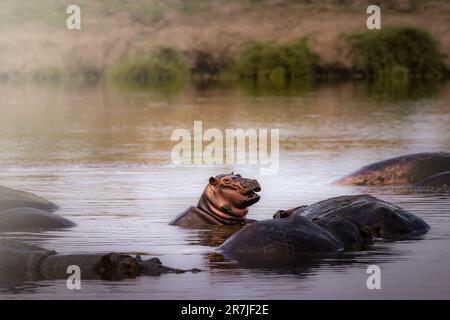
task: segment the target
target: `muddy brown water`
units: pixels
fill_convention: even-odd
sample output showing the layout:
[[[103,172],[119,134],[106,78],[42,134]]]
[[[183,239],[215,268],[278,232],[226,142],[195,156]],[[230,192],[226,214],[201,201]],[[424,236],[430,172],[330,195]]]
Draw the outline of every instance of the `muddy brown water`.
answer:
[[[0,298],[15,299],[120,299],[301,299],[450,298],[450,195],[443,193],[408,192],[394,188],[339,187],[329,184],[332,180],[370,162],[412,152],[450,150],[450,83],[429,94],[417,94],[418,89],[398,95],[347,84],[320,87],[308,92],[257,92],[234,88],[201,90],[189,88],[175,94],[153,91],[124,91],[103,86],[80,88],[1,84],[0,89],[0,184],[37,193],[61,205],[60,214],[75,221],[79,226],[69,230],[45,232],[5,233],[0,236],[21,239],[60,252],[142,252],[159,257],[166,265],[182,268],[200,268],[205,271],[197,274],[164,275],[156,278],[146,277],[118,282],[83,281],[81,290],[68,290],[64,281],[44,281],[20,283],[3,282],[0,286]],[[195,204],[209,176],[231,171],[258,179],[262,187],[261,201],[250,209],[249,218],[269,219],[274,211],[313,202],[333,196],[367,192],[402,206],[421,217],[431,225],[431,231],[421,240],[378,242],[371,250],[299,265],[294,268],[261,267],[209,262],[208,255],[220,241],[215,234],[169,226],[168,222],[186,207]],[[204,128],[270,128],[280,128],[280,166],[277,175],[261,175],[259,165],[184,166],[172,164],[170,156],[174,143],[169,139],[173,130],[181,127],[192,131],[194,120],[202,120]],[[374,263],[381,268],[381,290],[368,290],[366,268]]]

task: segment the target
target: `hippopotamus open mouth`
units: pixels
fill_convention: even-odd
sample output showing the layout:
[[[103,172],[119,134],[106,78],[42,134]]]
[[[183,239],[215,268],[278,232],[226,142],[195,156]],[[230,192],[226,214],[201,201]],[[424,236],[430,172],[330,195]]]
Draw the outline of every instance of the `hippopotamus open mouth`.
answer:
[[[246,183],[246,184],[243,189],[238,188],[240,194],[246,197],[245,203],[245,207],[251,206],[260,200],[260,196],[256,193],[261,191],[261,188],[259,184],[256,180],[249,180],[247,184],[247,180],[246,178],[244,183]]]
[[[259,201],[260,197],[257,193],[261,191],[261,188],[257,180],[244,178],[240,174],[232,174],[226,175],[220,175],[214,178],[211,178],[215,181],[209,181],[214,183],[222,190],[224,198],[228,198],[230,201],[230,205],[236,208],[240,209],[244,209],[254,204]],[[238,214],[239,217],[242,214]]]

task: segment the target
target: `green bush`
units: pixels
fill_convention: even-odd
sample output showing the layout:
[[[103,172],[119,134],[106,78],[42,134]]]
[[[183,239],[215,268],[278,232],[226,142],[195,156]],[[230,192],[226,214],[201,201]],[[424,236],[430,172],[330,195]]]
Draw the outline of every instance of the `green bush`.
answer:
[[[392,26],[390,27],[385,27],[380,30],[365,31],[345,36],[351,47],[351,54],[353,61],[354,71],[361,73],[368,78],[383,78],[387,77],[396,78],[422,78],[439,77],[443,76],[446,70],[444,62],[444,55],[439,52],[437,43],[429,33],[416,27],[404,26]]]
[[[149,55],[144,57],[128,58],[121,61],[108,70],[108,77],[120,82],[132,85],[137,85],[142,86],[162,84],[181,81],[188,76],[188,68],[181,54],[176,49],[164,47]]]
[[[315,67],[318,61],[318,57],[309,48],[307,42],[307,38],[302,38],[293,42],[285,44],[279,44],[275,42],[252,42],[247,44],[241,53],[236,64],[236,72],[242,78],[249,78],[260,81],[266,81],[278,83],[288,80],[303,80],[312,78]]]

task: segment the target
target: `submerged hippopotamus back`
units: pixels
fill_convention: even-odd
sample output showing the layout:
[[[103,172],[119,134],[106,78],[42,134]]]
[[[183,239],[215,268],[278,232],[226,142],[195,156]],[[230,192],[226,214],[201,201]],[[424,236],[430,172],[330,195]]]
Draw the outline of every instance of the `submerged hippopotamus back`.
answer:
[[[335,181],[336,184],[343,185],[407,185],[415,183],[434,175],[450,170],[450,153],[442,152],[434,153],[420,153],[405,155],[370,164],[361,168],[354,172],[346,176]]]
[[[299,215],[292,215],[287,218],[259,221],[244,227],[229,238],[217,250],[225,255],[238,258],[242,257],[247,258],[250,256],[273,259],[286,259],[321,253],[343,251],[343,243],[336,237],[326,230],[318,226],[310,220]]]
[[[309,205],[303,205],[287,210],[279,210],[274,215],[274,219],[281,219],[294,216],[302,216],[307,218],[320,227],[327,230],[341,240],[345,250],[350,251],[365,249],[372,244],[375,237],[394,240],[407,239],[415,238],[425,233],[430,229],[429,225],[420,218],[400,207],[366,194],[361,195],[355,195],[334,197]]]
[[[418,182],[413,184],[414,187],[429,187],[434,188],[445,189],[449,190],[450,188],[450,171],[446,171],[446,172],[439,173],[432,176],[426,178]]]
[[[326,226],[326,222],[337,218],[342,218],[361,227],[367,228],[373,236],[386,239],[411,239],[429,232],[430,226],[419,217],[396,205],[382,200],[367,194],[362,195],[355,195],[335,197],[320,201],[298,211],[293,213],[293,215],[301,215],[310,219],[316,222],[322,221],[321,225]]]
[[[260,197],[256,192],[260,192],[261,188],[257,180],[244,178],[238,174],[230,173],[232,174],[221,174],[215,177],[211,177],[200,198],[196,207],[190,207],[175,218],[169,223],[172,225],[187,227],[204,227],[210,225],[243,225],[252,221],[245,218],[248,212],[248,207],[259,201]]]
[[[5,278],[15,278],[32,281],[42,279],[39,268],[40,264],[49,256],[56,254],[57,252],[14,240],[6,239],[0,239],[0,279]]]
[[[156,258],[154,258],[144,261],[139,256],[135,257],[127,254],[117,253],[58,254],[57,252],[14,240],[6,239],[0,239],[0,285],[3,279],[16,279],[22,281],[27,281],[63,279],[67,279],[69,275],[67,272],[69,266],[79,266],[81,273],[81,279],[119,280],[133,278],[140,276],[158,276],[164,273],[182,273],[187,271],[199,273],[200,269],[183,270],[170,268],[165,266]]]
[[[49,212],[53,212],[59,209],[57,205],[47,200],[32,193],[13,189],[1,186],[0,187],[0,211],[8,210],[14,208],[25,207],[38,209],[43,210]]]
[[[224,242],[218,249],[224,256],[242,262],[274,261],[294,263],[308,260],[313,257],[321,256],[325,253],[339,252],[345,250],[362,250],[372,243],[374,237],[396,240],[405,239],[413,239],[428,232],[430,226],[420,218],[400,207],[369,195],[364,194],[330,198],[310,205],[304,205],[288,210],[281,210],[276,213],[273,220],[266,220],[250,224],[239,230]]]
[[[47,230],[72,227],[77,224],[63,217],[53,213],[59,206],[45,199],[31,193],[12,189],[0,186],[0,232],[38,230]]]
[[[50,230],[62,228],[68,228],[76,226],[75,223],[59,215],[38,209],[32,208],[15,208],[0,212],[0,231],[26,231],[33,230],[35,231]]]

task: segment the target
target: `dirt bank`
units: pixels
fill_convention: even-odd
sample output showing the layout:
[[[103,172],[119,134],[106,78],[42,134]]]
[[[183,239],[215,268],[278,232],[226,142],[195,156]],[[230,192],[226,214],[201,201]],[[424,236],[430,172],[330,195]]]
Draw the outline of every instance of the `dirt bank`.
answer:
[[[28,1],[3,0],[0,16],[0,73],[12,75],[45,72],[51,67],[56,74],[59,70],[101,72],[124,55],[142,54],[156,47],[168,45],[182,50],[192,62],[196,51],[206,52],[220,60],[232,59],[246,41],[253,40],[276,40],[282,42],[309,35],[311,48],[320,56],[321,64],[328,65],[349,66],[348,53],[340,35],[345,32],[366,30],[367,9],[368,1],[313,1],[265,0],[241,1],[196,1],[188,2],[180,0],[154,1],[139,1],[123,0],[119,5],[114,1],[99,0],[95,5],[85,0],[78,1],[82,11],[82,30],[69,31],[65,27],[65,1],[53,1],[54,7],[46,2],[45,10],[37,11],[42,1],[33,2],[36,6],[24,5]],[[369,1],[380,3],[382,8],[382,25],[395,24],[411,24],[429,31],[439,41],[442,53],[450,53],[450,3],[443,1],[392,0],[388,1]],[[39,15],[26,15],[27,10],[35,10]],[[18,12],[24,16],[14,20],[11,16]],[[446,64],[450,67],[450,57],[446,57]],[[118,7],[111,7],[115,2]]]

